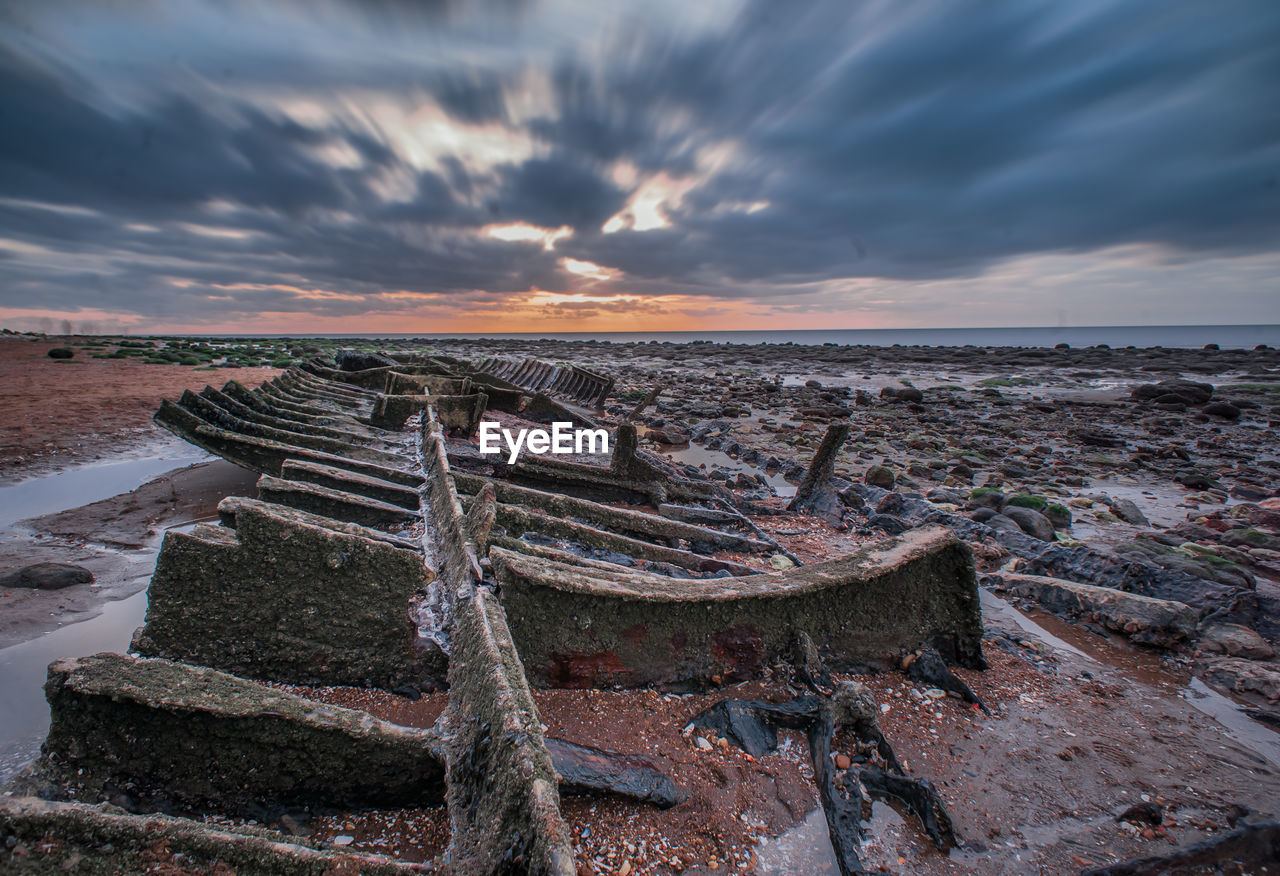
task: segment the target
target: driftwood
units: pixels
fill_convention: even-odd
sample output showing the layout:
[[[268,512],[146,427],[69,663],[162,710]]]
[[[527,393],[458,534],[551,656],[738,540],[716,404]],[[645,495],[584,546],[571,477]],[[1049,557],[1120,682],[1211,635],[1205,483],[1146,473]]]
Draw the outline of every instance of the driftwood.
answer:
[[[663,809],[677,805],[686,798],[685,792],[678,786],[649,759],[643,756],[617,754],[548,737],[545,741],[554,767],[560,778],[561,792],[593,794],[607,793],[654,805]]]
[[[639,403],[634,406],[624,419],[628,421],[634,420],[643,410],[655,401],[658,396],[665,388],[664,384],[659,384],[652,387]]]
[[[841,682],[830,696],[806,695],[781,704],[742,700],[723,700],[696,716],[689,726],[714,732],[757,758],[776,750],[778,728],[802,729],[807,735],[816,782],[841,876],[865,872],[858,854],[863,835],[863,824],[870,816],[870,797],[896,799],[921,821],[922,827],[938,848],[945,851],[958,844],[942,798],[930,782],[908,777],[875,721],[876,706],[869,692],[860,683]],[[837,770],[831,752],[832,742],[837,729],[852,730],[863,748],[847,770]],[[806,669],[808,676],[827,674],[811,666]]]
[[[984,713],[990,714],[990,711],[973,692],[965,682],[954,674],[939,654],[935,650],[929,649],[923,651],[912,660],[906,669],[908,677],[957,696],[964,702],[978,705]]]

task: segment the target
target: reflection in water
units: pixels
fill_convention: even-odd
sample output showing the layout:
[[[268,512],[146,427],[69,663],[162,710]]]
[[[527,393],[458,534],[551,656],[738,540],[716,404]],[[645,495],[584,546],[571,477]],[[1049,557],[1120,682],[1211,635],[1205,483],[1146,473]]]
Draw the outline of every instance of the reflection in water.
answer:
[[[121,462],[97,463],[71,468],[55,474],[0,487],[0,529],[10,526],[17,521],[79,507],[130,491],[155,477],[178,468],[213,459],[211,455],[187,447],[165,455]]]
[[[828,831],[824,810],[819,806],[807,815],[804,820],[794,827],[773,839],[761,839],[756,849],[758,864],[754,872],[766,876],[789,876],[802,873],[814,876],[839,876],[839,869]]]
[[[97,616],[68,625],[32,640],[0,649],[0,785],[37,755],[47,730],[49,715],[43,689],[48,664],[59,658],[83,656],[104,651],[127,651],[134,630],[142,623],[148,602],[145,588],[127,599],[105,602]],[[0,488],[0,533],[4,533],[16,521],[78,507],[130,491],[160,475],[213,458],[207,454],[184,447],[156,457],[86,465]],[[156,537],[142,550],[129,552],[147,572],[134,582],[144,588],[161,541]]]
[[[127,649],[134,631],[144,621],[148,593],[144,590],[128,598],[105,604],[100,615],[92,619],[67,626],[41,637],[0,650],[0,785],[38,754],[48,726],[49,714],[43,688],[49,664],[58,658],[83,656],[105,651],[123,652]]]
[[[824,811],[820,806],[808,814],[802,822],[773,839],[761,839],[756,848],[757,866],[753,872],[767,876],[802,874],[814,876],[839,876],[840,870],[830,836]],[[904,832],[914,835],[912,825],[893,806],[878,800],[872,800],[870,821],[863,824],[864,838],[859,854],[865,864],[874,869],[878,863],[893,869],[899,854],[893,849],[905,849]]]
[[[778,496],[787,497],[794,496],[797,488],[786,481],[780,473],[768,471],[730,456],[722,451],[710,449],[702,445],[690,444],[686,446],[665,447],[660,451],[666,456],[676,462],[687,464],[696,468],[705,463],[707,473],[715,466],[734,472],[744,472],[750,475],[762,474]]]

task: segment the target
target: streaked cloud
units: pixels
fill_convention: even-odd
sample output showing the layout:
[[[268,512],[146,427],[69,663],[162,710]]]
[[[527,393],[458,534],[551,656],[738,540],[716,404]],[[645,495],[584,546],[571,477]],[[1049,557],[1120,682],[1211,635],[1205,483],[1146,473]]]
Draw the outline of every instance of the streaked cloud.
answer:
[[[1272,106],[1280,71],[1280,6],[1266,0],[1126,0],[1062,2],[740,2],[612,4],[502,0],[317,4],[198,0],[102,4],[60,0],[4,6],[0,18],[0,318],[20,326],[44,314],[141,328],[366,326],[365,330],[450,330],[519,317],[529,329],[655,325],[672,328],[1280,321],[1280,118]]]

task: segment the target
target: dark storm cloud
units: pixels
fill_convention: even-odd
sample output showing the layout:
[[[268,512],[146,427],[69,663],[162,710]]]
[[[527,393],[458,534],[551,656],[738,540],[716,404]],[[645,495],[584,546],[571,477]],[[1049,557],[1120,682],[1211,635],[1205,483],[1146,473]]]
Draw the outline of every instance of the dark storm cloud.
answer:
[[[650,90],[653,118],[684,108],[695,114],[703,136],[740,140],[745,165],[714,176],[671,215],[680,232],[639,246],[624,238],[600,240],[593,258],[641,277],[682,277],[698,269],[731,281],[776,279],[781,282],[844,276],[929,277],[972,274],[1001,258],[1044,251],[1083,250],[1129,243],[1157,243],[1188,251],[1252,252],[1274,248],[1280,228],[1280,115],[1266,109],[1267,95],[1280,79],[1280,6],[1240,3],[1209,9],[1198,4],[1116,3],[1003,7],[944,4],[886,16],[860,15],[827,6],[756,6],[719,44],[694,46],[674,67],[700,70],[703,78],[689,91],[638,66],[618,94],[641,95],[645,81],[668,86]],[[769,200],[771,208],[748,216],[716,212],[724,202]]]
[[[61,3],[58,15],[30,11],[0,27],[0,235],[24,247],[3,249],[1,304],[218,315],[277,308],[343,313],[400,306],[378,296],[390,290],[470,297],[566,286],[556,261],[563,254],[621,270],[612,288],[644,294],[671,292],[784,301],[794,285],[857,277],[900,279],[969,277],[1012,257],[1156,243],[1185,258],[1273,253],[1280,233],[1280,116],[1272,106],[1280,72],[1280,6],[1268,0],[1116,0],[1106,3],[749,3],[718,21],[690,23],[679,4],[646,6],[588,33],[597,6],[439,3],[422,16],[405,3],[298,6],[296,34],[255,18],[260,6],[192,3],[170,7],[163,22],[144,4],[63,34],[60,15],[92,8]],[[364,107],[377,97],[407,109],[438,107],[458,125],[509,130],[511,142],[533,143],[529,157],[480,161],[465,142],[426,170]],[[669,227],[604,234],[600,228],[632,195],[626,169],[683,180],[683,199],[662,204]],[[539,243],[503,242],[478,233],[487,222],[574,228],[550,253]],[[237,285],[319,288],[356,298],[318,302],[287,292],[216,290]],[[287,113],[290,101],[329,107],[317,117]]]
[[[491,201],[490,210],[495,218],[504,221],[525,221],[535,225],[555,228],[566,225],[585,230],[597,228],[624,204],[626,195],[601,176],[600,171],[585,163],[582,155],[558,154],[547,158],[530,159],[516,166],[505,166],[498,169],[503,182],[495,199]]]

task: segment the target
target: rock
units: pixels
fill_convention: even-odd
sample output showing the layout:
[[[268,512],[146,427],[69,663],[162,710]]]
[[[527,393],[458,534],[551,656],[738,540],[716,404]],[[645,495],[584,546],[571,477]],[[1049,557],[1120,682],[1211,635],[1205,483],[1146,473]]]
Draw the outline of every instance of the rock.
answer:
[[[0,588],[19,588],[49,590],[57,590],[76,585],[93,582],[94,578],[92,572],[80,566],[70,564],[53,562],[44,562],[27,566],[0,578]]]
[[[1267,660],[1274,656],[1274,648],[1255,631],[1239,624],[1216,622],[1205,626],[1200,632],[1200,645],[1203,649],[1218,652],[1224,652],[1229,656],[1263,660]]]
[[[885,466],[880,465],[870,467],[864,476],[864,482],[868,484],[888,490],[892,490],[895,482],[895,476],[892,470]]]
[[[929,685],[943,694],[950,693],[965,702],[976,704],[986,712],[987,708],[964,681],[954,674],[937,651],[932,649],[925,649],[907,667],[907,676],[913,680]]]
[[[908,386],[897,389],[896,396],[897,400],[907,402],[913,402],[918,403],[923,401],[923,393],[917,387]]]
[[[1203,666],[1198,674],[1206,683],[1234,693],[1258,693],[1273,702],[1280,701],[1280,671],[1271,665],[1244,659],[1225,658],[1213,661]]]
[[[795,563],[787,557],[781,554],[776,554],[770,557],[769,563],[772,568],[778,571],[784,571],[794,567]]]
[[[994,529],[1015,532],[1021,535],[1023,531],[1020,525],[1009,517],[999,513],[992,513],[986,520],[979,521]]]
[[[892,515],[882,514],[872,514],[866,521],[868,526],[880,529],[891,535],[899,535],[911,528],[909,525],[899,518]]]
[[[984,577],[984,583],[993,583],[1018,595],[1032,599],[1051,611],[1069,616],[1095,619],[1108,629],[1126,634],[1136,642],[1167,647],[1175,642],[1189,640],[1195,637],[1197,617],[1194,610],[1181,602],[1152,598],[1109,588],[1034,575],[995,573]]]
[[[393,367],[397,365],[395,361],[379,354],[349,350],[340,350],[334,358],[338,367],[341,371],[352,372],[381,367]]]
[[[972,508],[990,508],[997,511],[1004,506],[1007,496],[1002,492],[989,488],[978,488],[971,493],[966,506]]]
[[[1125,440],[1094,430],[1083,430],[1075,433],[1078,440],[1083,444],[1090,446],[1109,448],[1125,447]]]
[[[74,357],[75,353],[73,349],[66,347],[51,348],[47,353],[48,358],[66,360]]]
[[[949,504],[957,506],[961,506],[965,504],[965,499],[962,495],[951,490],[938,488],[930,491],[926,496],[929,501],[935,504]]]
[[[1051,503],[1046,506],[1043,512],[1056,529],[1062,529],[1069,528],[1073,522],[1073,518],[1070,509],[1063,505],[1058,503]]]
[[[838,683],[825,707],[831,716],[836,727],[876,726],[879,709],[873,693],[862,682],[847,680]]]
[[[661,428],[652,428],[648,430],[647,437],[656,443],[670,445],[681,445],[689,443],[690,437],[687,432],[673,425],[668,425]]]
[[[865,506],[865,502],[861,495],[856,491],[855,487],[852,485],[842,490],[837,493],[840,501],[845,507],[856,510],[862,510]]]
[[[1003,511],[1003,516],[1012,520],[1027,534],[1045,541],[1054,541],[1054,527],[1052,523],[1045,515],[1034,509],[1012,505],[1007,505]]]
[[[1135,526],[1150,527],[1149,521],[1133,501],[1121,498],[1123,499],[1112,499],[1108,505],[1109,509],[1115,516],[1128,523]]]
[[[1203,413],[1214,416],[1233,421],[1239,419],[1242,410],[1233,404],[1225,402],[1215,402],[1206,405],[1201,409]]]
[[[1185,380],[1175,379],[1160,382],[1156,384],[1145,384],[1135,387],[1131,393],[1131,398],[1141,401],[1150,401],[1171,395],[1176,396],[1178,401],[1190,405],[1206,404],[1212,396],[1214,388],[1211,384]]]
[[[1162,808],[1157,803],[1150,801],[1144,801],[1131,806],[1115,818],[1117,822],[1128,822],[1134,824],[1142,824],[1152,826],[1159,826],[1163,820]]]

